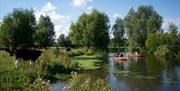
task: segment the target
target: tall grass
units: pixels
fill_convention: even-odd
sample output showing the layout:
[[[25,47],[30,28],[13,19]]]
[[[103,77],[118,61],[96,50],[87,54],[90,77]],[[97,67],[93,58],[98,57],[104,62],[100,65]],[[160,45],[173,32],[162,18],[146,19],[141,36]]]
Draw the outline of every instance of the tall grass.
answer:
[[[82,48],[78,48],[80,49],[75,49],[71,50],[71,52],[69,54],[70,57],[74,56],[78,56],[83,55],[86,53],[86,49]]]
[[[20,65],[18,68],[12,67],[14,68],[9,69],[9,67],[4,66],[2,70],[1,68],[0,75],[0,91],[22,91],[49,91],[50,89],[49,85],[51,81],[49,80],[58,80],[58,78],[54,79],[55,75],[59,74],[68,73],[70,74],[73,69],[74,69],[71,63],[67,53],[66,52],[62,52],[56,53],[51,49],[45,49],[47,50],[43,50],[43,52],[39,58],[38,58],[34,64],[30,65],[29,61],[20,60]],[[8,62],[13,66],[14,66],[13,62],[10,62],[11,60],[0,60],[2,64],[0,65],[7,65],[3,63],[7,63],[4,61],[10,61]],[[6,58],[10,57],[5,55],[7,54],[1,53],[0,57],[8,57]]]
[[[94,52],[96,51],[90,50],[86,51],[85,49],[77,49],[70,51],[72,52],[67,52],[63,50],[57,49],[45,49],[41,55],[36,61],[34,64],[30,65],[28,61],[20,60],[20,66],[17,68],[15,68],[14,63],[15,62],[11,61],[15,59],[13,57],[9,57],[5,52],[0,51],[0,78],[0,91],[49,91],[50,85],[49,87],[50,82],[53,82],[59,80],[60,78],[64,78],[62,74],[71,74],[72,71],[76,71],[79,67],[79,63],[75,62],[71,62],[71,60],[69,56],[90,55],[99,55]],[[94,91],[101,89],[98,91],[109,91],[109,89],[108,85],[105,80],[102,79],[98,79],[94,82],[90,80],[93,80],[89,77],[87,77],[87,80],[85,75],[81,75],[73,74],[72,75],[71,83],[74,84],[67,90],[71,91],[80,91],[89,90],[93,87]],[[76,89],[79,85],[75,84],[77,83],[82,85],[80,89],[81,90]]]
[[[76,72],[72,72],[72,78],[68,81],[70,81],[70,85],[65,87],[66,90],[71,91],[111,91],[111,89],[106,80],[104,79],[94,79],[87,75],[83,74],[77,74]]]

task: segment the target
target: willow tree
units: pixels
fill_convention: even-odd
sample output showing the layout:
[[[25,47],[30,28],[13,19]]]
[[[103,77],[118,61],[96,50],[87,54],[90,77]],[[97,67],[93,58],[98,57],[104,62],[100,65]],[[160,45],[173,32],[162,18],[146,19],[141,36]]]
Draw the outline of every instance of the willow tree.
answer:
[[[0,27],[0,43],[1,43],[3,47],[9,48],[13,50],[16,50],[18,48],[28,48],[33,46],[33,33],[35,32],[36,26],[35,17],[33,13],[33,10],[26,9],[22,9],[20,8],[18,9],[14,9],[13,12],[9,13],[8,15],[4,17],[2,23]]]

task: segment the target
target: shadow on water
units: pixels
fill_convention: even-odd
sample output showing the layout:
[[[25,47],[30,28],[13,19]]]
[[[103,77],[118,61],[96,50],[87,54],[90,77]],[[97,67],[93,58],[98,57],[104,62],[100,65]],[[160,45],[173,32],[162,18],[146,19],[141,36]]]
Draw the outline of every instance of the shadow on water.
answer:
[[[125,62],[116,63],[114,60],[113,55],[114,57],[114,53],[109,53],[107,60],[107,61],[102,62],[95,64],[101,67],[99,68],[101,69],[94,70],[90,70],[82,72],[83,73],[85,73],[91,76],[91,78],[95,78],[107,79],[113,91],[180,91],[180,60],[169,60],[161,58],[157,58],[153,56],[150,56],[150,55],[143,58],[132,58]],[[58,82],[53,85],[53,91],[63,91],[63,88],[65,84],[64,82]]]

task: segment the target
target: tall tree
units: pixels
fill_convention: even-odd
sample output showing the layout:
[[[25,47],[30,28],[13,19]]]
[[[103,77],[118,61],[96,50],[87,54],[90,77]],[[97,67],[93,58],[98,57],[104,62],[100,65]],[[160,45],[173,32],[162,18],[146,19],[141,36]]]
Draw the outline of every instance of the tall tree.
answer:
[[[94,47],[98,49],[103,49],[107,48],[107,46],[109,42],[109,36],[108,32],[109,26],[109,20],[106,14],[100,12],[96,10],[94,10],[89,14],[83,13],[79,18],[77,22],[76,23],[72,23],[70,28],[71,30],[69,34],[70,40],[71,40],[73,44],[75,44],[88,47],[88,48],[90,47]]]
[[[65,44],[66,41],[65,36],[66,35],[62,34],[60,36],[59,34],[58,41],[58,45],[62,47],[64,47],[66,43]]]
[[[71,30],[69,34],[70,40],[71,40],[73,45],[80,46],[84,45],[83,44],[82,41],[82,37],[83,31],[79,28],[81,28],[79,24],[78,23],[76,24],[72,23],[70,27],[70,31]]]
[[[18,48],[25,48],[32,47],[33,45],[33,34],[35,31],[36,24],[35,19],[35,17],[33,13],[33,10],[24,9],[18,8],[20,9],[14,9],[12,13],[10,13],[6,16],[3,19],[2,23],[0,27],[0,41],[3,46],[3,47],[7,47],[13,49],[11,50],[16,50]]]
[[[177,29],[178,29],[176,25],[172,23],[169,24],[169,29],[168,30],[170,34],[169,36],[170,36],[171,41],[168,41],[169,47],[172,52],[173,52],[172,55],[174,55],[174,56],[178,54],[178,52],[180,49],[180,43],[178,37],[178,33]]]
[[[38,23],[36,32],[35,37],[35,44],[40,47],[45,47],[52,46],[54,42],[55,37],[54,26],[54,25],[51,20],[49,16],[45,16],[41,15],[39,19],[39,23]]]
[[[177,30],[177,26],[175,24],[171,23],[169,25],[169,30],[168,28],[169,33],[173,35],[174,36],[176,36],[178,32]]]
[[[117,18],[115,22],[115,23],[112,28],[114,37],[114,42],[118,44],[119,48],[121,47],[119,46],[123,46],[125,42],[124,38],[125,40],[124,35],[125,33],[124,24],[123,20],[119,18]]]
[[[133,9],[130,9],[129,13],[128,14],[125,18],[125,26],[127,30],[128,34],[128,39],[130,43],[128,44],[130,44],[134,47],[139,47],[143,49],[144,49],[145,45],[145,41],[146,41],[148,35],[152,33],[154,33],[161,30],[162,18],[153,8],[154,7],[150,6],[142,5],[141,7],[140,5],[135,13]]]
[[[127,38],[128,36],[128,42],[127,40],[129,47],[130,51],[134,48],[132,47],[137,47],[137,41],[134,40],[135,38],[134,39],[135,35],[134,31],[135,23],[134,25],[135,21],[135,12],[133,8],[130,8],[130,9],[127,15],[124,19],[124,26],[126,30]]]

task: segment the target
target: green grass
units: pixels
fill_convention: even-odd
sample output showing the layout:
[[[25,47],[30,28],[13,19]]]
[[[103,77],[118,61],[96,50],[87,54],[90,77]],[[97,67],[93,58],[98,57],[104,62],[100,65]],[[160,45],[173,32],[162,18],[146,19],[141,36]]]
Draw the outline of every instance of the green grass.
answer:
[[[83,70],[88,70],[99,69],[100,67],[95,64],[102,61],[97,59],[99,58],[98,57],[100,56],[96,55],[81,55],[79,56],[75,56],[71,58],[71,62],[76,63],[78,63],[80,68],[85,69]]]
[[[60,80],[65,80],[69,79],[71,75],[69,74],[73,71],[77,71],[79,68],[83,70],[88,70],[99,69],[100,67],[98,64],[98,63],[103,61],[99,60],[99,55],[96,55],[94,54],[90,56],[91,55],[85,55],[84,51],[83,49],[77,49],[77,56],[71,56],[71,61],[68,54],[69,53],[64,52],[61,50],[60,52],[55,49],[56,50],[49,49],[45,50],[44,50],[43,54],[38,58],[35,64],[31,68],[29,65],[29,61],[20,61],[21,63],[20,62],[21,65],[17,68],[15,68],[15,63],[14,65],[15,58],[11,56],[7,56],[9,55],[4,51],[0,51],[0,82],[4,84],[0,84],[0,89],[1,91],[10,89],[11,90],[23,90],[27,91],[26,88],[31,90],[33,91],[33,89],[39,89],[39,86],[43,80],[49,80],[50,82],[54,82]],[[39,78],[43,79],[39,82]],[[37,83],[35,84],[31,84],[35,82]],[[35,86],[36,87],[31,87],[31,86]],[[47,88],[49,88],[48,85]],[[48,66],[47,64],[48,62]]]
[[[79,56],[75,56],[71,58],[71,62],[76,63],[78,63],[80,68],[84,69],[85,70],[89,70],[98,69],[101,68],[97,65],[95,65],[99,62],[101,62],[101,60],[99,60],[99,57],[101,56],[97,55],[81,55]]]
[[[82,60],[78,59],[74,59],[70,61],[79,63],[79,67],[85,70],[99,69],[101,67],[96,66],[96,63],[101,61],[102,60],[92,59]]]
[[[68,55],[64,53],[61,53],[56,56],[55,55],[53,51],[54,50],[47,50],[49,49],[45,50],[33,65],[33,67],[30,67],[29,61],[20,61],[20,65],[21,64],[18,68],[15,68],[15,63],[14,65],[15,58],[11,56],[7,56],[9,55],[5,52],[4,51],[0,51],[0,91],[15,91],[13,90],[22,91],[28,91],[30,90],[26,90],[26,88],[31,90],[32,91],[35,89],[40,89],[39,86],[40,85],[42,81],[36,83],[38,84],[31,84],[35,82],[39,79],[39,78],[43,80],[49,80],[50,82],[54,82],[60,80],[65,80],[69,78],[72,69],[70,68],[69,67],[70,63],[69,63],[68,62]],[[46,90],[34,90],[36,91],[44,91]],[[52,73],[55,72],[54,74]],[[48,66],[47,64],[48,62]],[[70,62],[70,59],[69,61]],[[52,64],[53,63],[55,64]],[[57,68],[59,69],[56,69]],[[32,86],[34,87],[31,87]]]
[[[96,55],[82,55],[80,56],[76,56],[72,58],[79,59],[97,59],[99,57]]]
[[[0,51],[0,72],[10,70],[15,68],[14,59],[15,61],[14,57],[8,56],[4,51]]]

